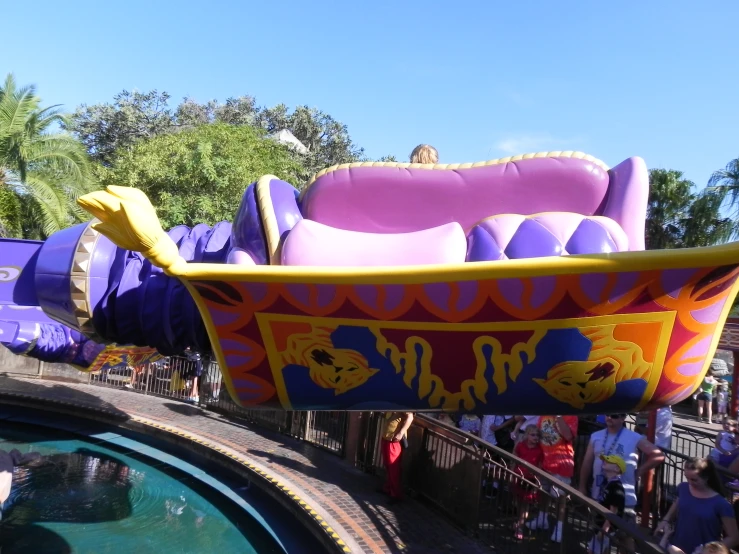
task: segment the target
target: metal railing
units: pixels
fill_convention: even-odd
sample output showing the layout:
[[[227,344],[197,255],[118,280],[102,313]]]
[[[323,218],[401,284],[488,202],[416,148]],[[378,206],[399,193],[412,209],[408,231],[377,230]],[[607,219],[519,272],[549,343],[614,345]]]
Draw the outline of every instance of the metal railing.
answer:
[[[241,418],[274,431],[300,439],[338,455],[343,456],[348,417],[346,412],[296,412],[280,410],[248,409],[236,404],[227,392],[218,364],[208,359],[202,360],[202,372],[196,377],[197,363],[191,359],[182,357],[171,357],[135,368],[125,367],[90,375],[90,384],[119,388],[123,387],[137,392],[184,401],[222,413],[231,417]]]
[[[603,520],[608,520],[616,531],[610,538],[610,546],[597,552],[631,552],[655,554],[665,552],[641,528],[616,516],[572,487],[560,483],[541,470],[519,460],[511,454],[458,429],[423,415],[417,414],[408,432],[408,446],[402,458],[405,485],[412,494],[423,499],[496,552],[505,553],[526,553],[543,552],[574,553],[585,552]],[[363,414],[362,431],[364,439],[360,444],[357,463],[363,470],[377,474],[384,474],[380,450],[381,435],[383,428],[383,413]],[[520,521],[538,520],[541,516],[548,529],[530,529],[524,525],[517,537],[517,526]],[[559,521],[563,522],[561,543],[550,540]]]
[[[715,433],[694,428],[683,424],[673,423],[671,441],[671,448],[661,448],[665,456],[665,462],[655,469],[654,479],[653,496],[650,503],[651,523],[654,528],[677,497],[677,486],[685,480],[684,465],[689,459],[697,457],[709,457],[715,444]],[[604,427],[596,422],[581,421],[579,430],[578,445],[576,449],[576,467],[578,467],[589,439],[589,434]],[[727,468],[716,466],[724,485],[739,478],[736,474],[731,473]],[[724,487],[724,494],[728,501],[733,504],[739,500],[739,492],[730,487]],[[636,425],[635,418],[630,415],[626,421],[627,426],[634,429]],[[640,504],[643,496],[639,490],[638,498]]]
[[[598,519],[605,517],[620,531],[612,539],[613,551],[658,553],[663,551],[635,523],[628,523],[614,516],[573,488],[555,482],[544,472],[519,461],[512,455],[450,425],[419,414],[409,430],[409,447],[403,457],[405,483],[411,493],[423,499],[497,552],[585,552]],[[246,409],[234,403],[226,389],[217,363],[205,360],[197,383],[194,378],[195,363],[187,358],[173,357],[137,368],[125,368],[90,376],[90,382],[97,385],[128,388],[141,393],[182,400],[300,439],[340,456],[344,456],[349,417],[347,412],[319,412]],[[688,458],[708,456],[715,443],[713,433],[674,423],[670,450],[665,448],[666,461],[655,472],[650,522],[655,524],[674,501],[678,484],[684,481],[683,465]],[[355,465],[371,474],[384,474],[380,445],[383,422],[382,413],[360,413]],[[532,513],[547,513],[549,533],[525,529],[521,538],[517,538],[513,530],[522,509],[522,490],[528,490],[537,501],[527,508]],[[575,465],[579,469],[591,434],[604,426],[584,416],[580,421],[575,446]],[[565,523],[563,541],[558,543],[548,540],[558,518]],[[520,469],[521,464],[532,472],[534,479],[523,479]],[[725,483],[738,477],[720,469]],[[738,494],[727,489],[726,497],[732,504]],[[564,490],[567,501],[563,502],[554,491]],[[626,424],[633,428],[636,422],[630,417]]]

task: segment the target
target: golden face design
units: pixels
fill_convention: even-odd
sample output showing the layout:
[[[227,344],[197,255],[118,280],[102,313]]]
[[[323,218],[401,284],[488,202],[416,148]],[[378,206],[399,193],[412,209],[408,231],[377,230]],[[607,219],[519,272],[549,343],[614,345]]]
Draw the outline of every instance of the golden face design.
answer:
[[[325,348],[316,348],[310,352],[308,359],[311,379],[323,388],[334,388],[337,394],[341,394],[365,383],[377,371],[368,367],[366,359],[355,351]]]
[[[583,409],[585,405],[603,402],[615,394],[617,383],[632,379],[647,379],[654,365],[645,361],[641,347],[634,343],[617,339],[613,336],[614,324],[600,328],[591,328],[582,330],[582,334],[593,341],[588,361],[563,362],[550,369],[545,379],[533,379],[554,398],[577,409]]]
[[[371,368],[364,356],[353,350],[335,348],[331,342],[328,330],[322,329],[314,329],[313,333],[290,337],[288,350],[283,353],[283,362],[288,363],[296,363],[309,368],[309,376],[318,385],[324,388],[334,389],[337,395],[342,394],[365,383],[379,370]]]
[[[615,379],[616,367],[611,361],[604,360],[595,362],[567,362],[559,364],[549,371],[546,379],[533,379],[553,397],[578,409],[583,409],[588,404],[602,402],[612,395],[615,391]]]

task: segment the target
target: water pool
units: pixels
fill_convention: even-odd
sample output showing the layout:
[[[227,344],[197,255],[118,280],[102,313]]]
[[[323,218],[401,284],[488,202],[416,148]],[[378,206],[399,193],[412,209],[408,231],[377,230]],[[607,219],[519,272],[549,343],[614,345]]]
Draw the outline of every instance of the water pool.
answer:
[[[8,451],[15,448],[23,453],[36,452],[42,455],[39,460],[15,469],[13,490],[4,507],[0,529],[0,551],[4,554],[19,552],[94,554],[133,552],[137,554],[204,553],[212,551],[267,554],[286,552],[277,539],[258,521],[193,475],[169,465],[172,457],[149,447],[146,455],[101,440],[86,440],[78,435],[4,420],[0,424],[0,449]]]

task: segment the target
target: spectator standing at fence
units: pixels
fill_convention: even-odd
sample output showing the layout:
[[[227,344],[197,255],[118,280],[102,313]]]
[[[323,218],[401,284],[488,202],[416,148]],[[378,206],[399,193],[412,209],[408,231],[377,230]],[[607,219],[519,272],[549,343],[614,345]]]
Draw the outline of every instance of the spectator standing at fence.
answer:
[[[194,352],[188,347],[186,351],[187,358],[189,362],[185,372],[184,376],[189,382],[189,386],[190,388],[187,400],[194,403],[199,402],[199,391],[198,382],[203,372],[203,365],[200,353]]]
[[[556,481],[570,485],[574,474],[574,451],[573,442],[577,436],[578,420],[577,416],[539,416],[536,421],[536,425],[540,432],[540,442],[543,453],[542,469],[553,477],[554,483],[543,487],[552,497],[557,499],[557,522],[551,536],[552,541],[561,543],[566,513],[566,494],[564,490],[556,486]],[[542,509],[536,519],[528,522],[527,526],[532,530],[549,528],[548,513]]]
[[[593,479],[590,497],[597,500],[600,496],[603,486],[608,482],[604,474],[602,456],[617,455],[625,461],[626,469],[621,478],[624,488],[626,497],[624,517],[628,520],[634,521],[636,516],[634,509],[637,503],[636,487],[638,479],[664,461],[664,453],[645,437],[625,427],[626,414],[611,414],[606,416],[606,428],[592,434],[582,464],[580,472],[579,488],[582,493],[587,495],[587,486],[592,475]],[[638,467],[640,452],[643,456],[643,463]]]
[[[514,492],[517,499],[519,518],[514,530],[514,537],[519,540],[523,539],[523,529],[529,514],[530,507],[539,501],[537,489],[531,483],[539,484],[535,474],[525,466],[517,465],[516,471],[523,479],[516,482]],[[514,455],[535,467],[541,467],[544,456],[540,443],[540,432],[536,425],[530,425],[525,429],[524,440],[515,445]]]
[[[385,414],[385,425],[381,442],[381,449],[387,476],[385,484],[382,491],[390,497],[391,503],[395,503],[403,499],[402,476],[402,458],[403,444],[407,444],[407,432],[413,420],[413,414],[409,412],[390,412]]]
[[[687,482],[679,484],[677,491],[678,496],[663,519],[656,528],[655,534],[669,533],[671,524],[675,526],[669,539],[670,547],[667,552],[690,554],[704,551],[707,544],[717,540],[729,549],[739,545],[739,531],[732,506],[724,497],[720,480],[713,461],[708,458],[695,458],[685,462],[684,471]]]
[[[673,416],[671,406],[660,408],[656,411],[655,444],[659,449],[671,449],[671,439],[673,423]],[[635,419],[634,431],[642,435],[647,435],[650,412],[640,412]]]
[[[714,393],[718,382],[711,374],[708,374],[700,384],[700,391],[697,396],[698,404],[697,409],[698,421],[702,421],[704,408],[706,412],[706,417],[708,424],[712,423],[712,413]]]
[[[507,415],[496,416],[490,415],[486,415],[482,418],[480,430],[480,437],[485,441],[501,448],[509,452],[513,451],[514,443],[510,431],[515,423],[513,416]]]
[[[736,458],[739,453],[736,442],[735,436],[737,429],[737,424],[736,420],[726,418],[723,422],[723,429],[717,433],[715,440],[715,446],[712,450],[710,456],[713,461],[719,465],[729,467],[732,461]]]
[[[657,410],[656,418],[655,439],[655,445],[661,449],[671,449],[671,443],[673,424],[673,414],[671,406],[665,406]]]
[[[729,400],[728,383],[725,381],[721,381],[718,388],[717,397],[717,412],[721,420],[725,419],[728,414],[728,406]]]
[[[626,465],[623,459],[616,455],[602,456],[603,468],[603,474],[608,479],[601,491],[598,502],[608,510],[619,517],[623,517],[625,506],[625,492],[621,478],[626,470]],[[610,523],[603,515],[598,514],[595,521],[597,528],[596,534],[591,540],[588,547],[588,554],[610,554],[610,540],[611,532]]]
[[[480,432],[481,424],[480,418],[478,416],[469,414],[464,414],[460,419],[458,424],[458,428],[469,433],[479,436]]]
[[[511,435],[515,443],[522,441],[524,436],[524,431],[526,427],[531,424],[536,424],[540,416],[523,415],[525,416],[515,416],[515,427]]]

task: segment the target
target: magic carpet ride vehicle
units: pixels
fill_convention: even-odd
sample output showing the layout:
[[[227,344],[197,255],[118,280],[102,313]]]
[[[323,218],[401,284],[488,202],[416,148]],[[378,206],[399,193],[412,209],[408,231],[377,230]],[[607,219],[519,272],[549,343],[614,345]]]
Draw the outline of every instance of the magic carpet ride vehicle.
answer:
[[[39,247],[35,260],[20,261],[21,279],[35,283],[34,293],[13,308],[30,308],[92,339],[172,354],[185,349],[215,353],[231,396],[242,406],[300,410],[376,410],[449,411],[485,414],[563,414],[639,412],[678,402],[690,395],[706,373],[737,290],[739,243],[683,250],[644,251],[644,230],[648,193],[648,173],[643,159],[633,157],[612,168],[581,152],[545,152],[470,164],[433,165],[367,162],[335,166],[319,172],[302,192],[271,175],[247,187],[233,222],[175,228],[165,233],[148,198],[135,188],[113,187],[86,195],[78,202],[97,219],[57,233]]]

